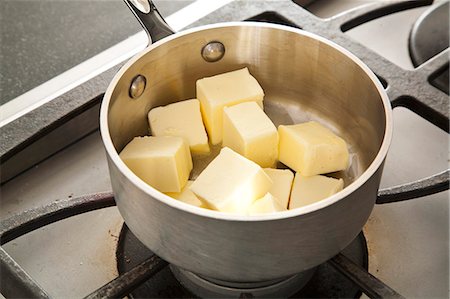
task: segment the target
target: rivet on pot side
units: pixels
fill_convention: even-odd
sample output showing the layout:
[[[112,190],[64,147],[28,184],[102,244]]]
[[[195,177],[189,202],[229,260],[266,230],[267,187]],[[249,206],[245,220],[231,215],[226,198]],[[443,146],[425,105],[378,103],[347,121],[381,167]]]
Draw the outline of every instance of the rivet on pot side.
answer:
[[[223,57],[225,53],[225,48],[223,44],[221,42],[217,41],[212,41],[207,44],[202,48],[201,53],[202,56],[205,61],[210,62],[216,62],[223,58]]]
[[[138,75],[134,77],[131,83],[129,91],[129,94],[131,98],[136,99],[142,95],[145,89],[146,85],[146,78],[142,75]]]

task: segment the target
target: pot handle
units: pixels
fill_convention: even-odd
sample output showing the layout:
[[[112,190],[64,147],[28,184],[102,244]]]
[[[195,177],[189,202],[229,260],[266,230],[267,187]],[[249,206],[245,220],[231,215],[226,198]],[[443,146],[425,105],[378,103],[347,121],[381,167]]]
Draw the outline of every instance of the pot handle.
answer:
[[[149,37],[150,42],[154,43],[159,40],[174,33],[174,32],[166,22],[157,9],[152,0],[124,0],[124,1],[137,19],[146,32]]]
[[[409,183],[380,190],[377,197],[376,204],[382,204],[407,200],[420,197],[434,194],[440,192],[445,191],[449,189],[449,181],[450,171],[448,168],[447,170],[426,178]]]

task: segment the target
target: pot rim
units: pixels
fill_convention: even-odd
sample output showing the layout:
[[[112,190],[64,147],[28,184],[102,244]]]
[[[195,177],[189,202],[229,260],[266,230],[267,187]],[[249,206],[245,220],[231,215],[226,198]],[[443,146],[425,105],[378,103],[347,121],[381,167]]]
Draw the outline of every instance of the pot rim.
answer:
[[[358,189],[382,166],[388,151],[392,138],[393,127],[392,108],[387,93],[374,73],[362,61],[349,51],[333,42],[315,34],[303,30],[282,25],[258,22],[226,22],[192,28],[169,36],[150,45],[144,50],[130,59],[116,74],[106,90],[101,106],[100,115],[100,130],[104,146],[111,160],[115,165],[135,186],[155,199],[167,205],[199,216],[230,221],[244,221],[251,222],[255,221],[278,220],[294,217],[311,213],[331,205],[344,198]],[[193,206],[183,202],[175,200],[171,197],[159,191],[143,181],[130,170],[120,158],[118,153],[115,149],[110,135],[108,123],[108,113],[112,94],[118,82],[129,67],[149,52],[158,47],[170,41],[189,34],[200,31],[224,27],[260,27],[288,31],[315,39],[326,44],[347,56],[363,70],[367,74],[374,84],[381,98],[385,114],[385,130],[381,146],[375,158],[366,170],[354,181],[339,192],[325,199],[309,205],[291,210],[258,215],[240,215],[216,211]]]

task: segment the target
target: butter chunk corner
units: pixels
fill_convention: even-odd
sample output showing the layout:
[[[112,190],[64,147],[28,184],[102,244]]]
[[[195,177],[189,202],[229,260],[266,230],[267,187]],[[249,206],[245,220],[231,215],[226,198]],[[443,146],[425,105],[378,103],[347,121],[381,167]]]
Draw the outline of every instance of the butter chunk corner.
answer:
[[[274,167],[278,158],[278,133],[276,128],[270,119],[264,112],[258,104],[254,102],[245,102],[239,104],[224,108],[223,115],[223,141],[222,145],[229,147],[245,157],[253,161],[263,167]]]
[[[190,99],[169,104],[169,105],[157,107],[150,110],[148,114],[148,119],[151,132],[153,136],[177,136],[185,138],[189,144],[190,150],[195,154],[208,154],[210,151],[207,134],[204,127],[200,110],[200,102],[196,99]]]
[[[349,162],[349,154],[346,142],[340,137],[335,134],[329,129],[317,122],[312,121],[310,122],[293,125],[280,125],[278,129],[279,135],[279,160],[290,168],[307,176],[328,173],[347,169]]]
[[[245,214],[248,208],[256,199],[261,197],[268,192],[272,184],[271,180],[265,173],[260,166],[226,147],[223,147],[219,154],[200,174],[191,186],[190,189],[204,202],[205,206],[218,211],[241,214]]]
[[[192,180],[188,180],[186,184],[181,191],[182,192],[166,192],[166,196],[167,195],[173,198],[191,205],[199,207],[203,207],[203,204],[201,200],[190,190],[190,186],[191,186],[193,182]]]
[[[241,69],[216,75],[211,77],[208,77],[197,80],[196,85],[196,93],[201,105],[201,110],[206,129],[212,144],[219,144],[222,140],[222,115],[224,107],[238,104],[244,102],[255,101],[263,108],[264,91],[256,79],[250,73],[246,67]]]
[[[165,136],[147,136],[143,137],[136,137],[126,145],[119,155],[122,160],[132,172],[145,182],[151,186],[162,192],[180,192],[187,182],[191,171],[193,167],[193,164],[189,148],[185,140],[181,137]]]
[[[252,205],[249,207],[248,212],[249,215],[256,215],[276,212],[283,211],[287,210],[287,208],[282,206],[279,202],[280,201],[271,194],[272,193],[267,193],[266,195],[261,198],[254,201]]]
[[[288,206],[292,185],[294,177],[294,173],[288,169],[282,169],[264,168],[265,173],[270,177],[273,182],[271,189],[269,191],[279,202],[281,206],[287,208]]]
[[[337,179],[321,175],[307,176],[309,177],[304,176],[299,173],[296,173],[293,184],[289,205],[289,209],[292,209],[305,206],[319,201],[324,199],[338,192],[343,189],[344,185],[343,179]]]

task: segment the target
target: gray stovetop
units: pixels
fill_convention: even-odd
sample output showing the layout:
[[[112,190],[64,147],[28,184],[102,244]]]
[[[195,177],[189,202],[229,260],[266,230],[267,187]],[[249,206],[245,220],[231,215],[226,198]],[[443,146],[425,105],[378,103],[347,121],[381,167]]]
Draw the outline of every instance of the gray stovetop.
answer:
[[[0,105],[39,85],[134,34],[142,29],[122,0],[92,1],[81,0],[63,1],[55,1],[1,0],[0,5],[0,32],[1,36],[0,51],[1,68],[0,77]],[[163,16],[167,16],[192,2],[185,0],[178,1],[154,0]]]
[[[369,271],[406,297],[449,298],[449,191],[422,198],[393,204],[376,206],[364,230],[369,244]],[[3,248],[54,298],[72,298],[84,296],[115,277],[117,273],[114,254],[118,232],[123,221],[116,208],[112,207],[78,216],[50,225],[6,244]],[[60,199],[82,195],[94,192],[111,190],[104,152],[99,134],[96,132],[87,137],[2,186],[0,220],[16,213]],[[424,177],[448,168],[448,134],[406,109],[398,108],[394,110],[394,138],[386,163],[382,181],[382,188]],[[404,68],[412,68],[407,49],[407,35],[412,24],[424,9],[420,8],[371,22],[348,32],[351,36]],[[318,7],[316,11],[329,16],[330,6]]]

